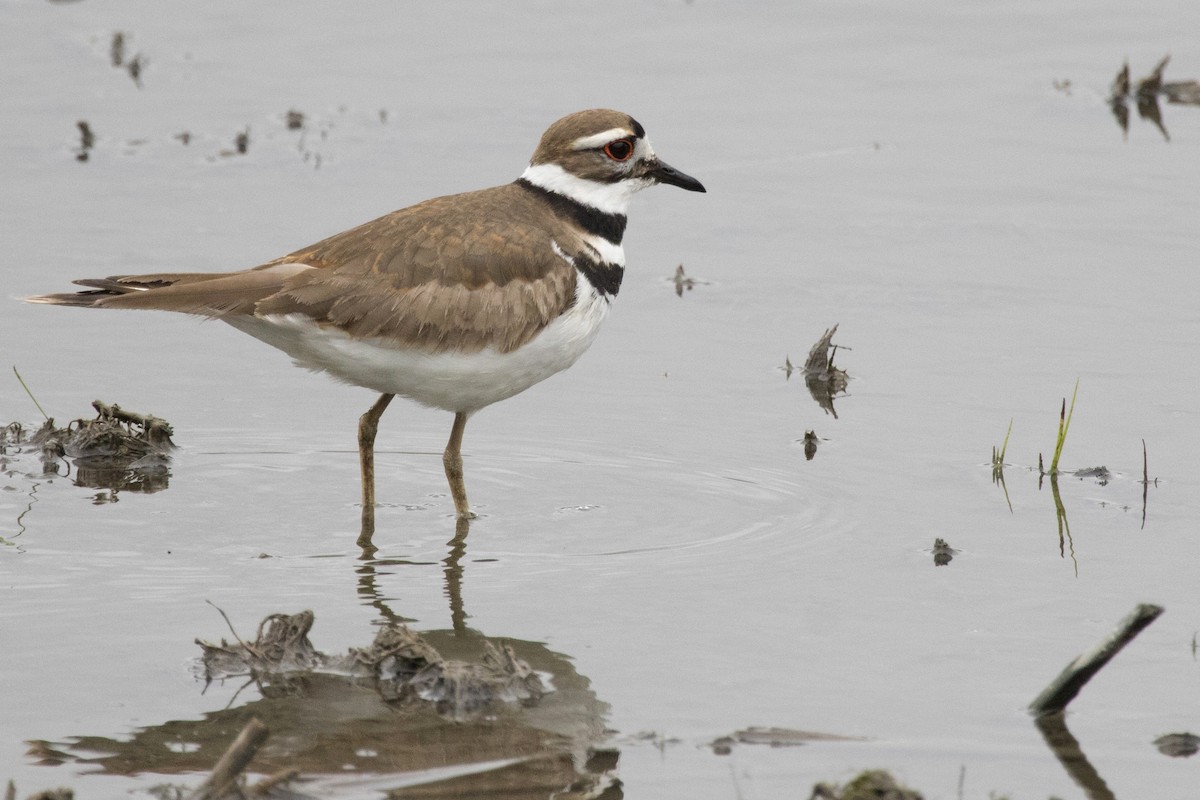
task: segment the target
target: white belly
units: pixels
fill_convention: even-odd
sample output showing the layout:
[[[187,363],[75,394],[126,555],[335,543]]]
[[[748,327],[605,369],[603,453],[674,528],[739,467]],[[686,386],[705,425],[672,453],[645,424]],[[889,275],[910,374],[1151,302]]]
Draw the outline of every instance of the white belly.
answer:
[[[574,305],[518,350],[504,354],[491,349],[470,353],[445,352],[434,354],[401,349],[396,344],[381,340],[356,340],[337,329],[322,327],[301,314],[222,318],[230,325],[289,354],[300,367],[327,373],[344,382],[408,398],[428,406],[456,412],[472,412],[518,393],[573,364],[592,342],[608,311],[609,303],[581,278]]]

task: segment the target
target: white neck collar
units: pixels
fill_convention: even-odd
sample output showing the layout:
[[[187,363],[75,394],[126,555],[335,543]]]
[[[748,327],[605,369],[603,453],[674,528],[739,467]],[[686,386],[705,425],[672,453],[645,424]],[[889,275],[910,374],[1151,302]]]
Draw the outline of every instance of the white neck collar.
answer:
[[[631,179],[613,183],[598,182],[581,178],[566,171],[556,164],[547,163],[528,166],[520,177],[538,187],[564,196],[590,207],[609,214],[626,215],[633,194],[650,185],[653,181],[646,179]]]

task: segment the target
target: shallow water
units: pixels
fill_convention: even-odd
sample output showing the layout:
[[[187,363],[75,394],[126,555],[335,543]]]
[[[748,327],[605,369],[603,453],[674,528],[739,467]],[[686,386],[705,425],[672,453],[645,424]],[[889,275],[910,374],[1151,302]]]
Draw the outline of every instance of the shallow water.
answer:
[[[637,199],[625,244],[631,267],[603,336],[575,368],[471,420],[464,447],[471,498],[482,516],[458,548],[440,461],[450,416],[394,403],[380,427],[377,553],[359,551],[354,423],[372,396],[290,367],[286,358],[224,326],[159,315],[93,313],[9,303],[0,318],[0,350],[54,417],[86,416],[94,396],[171,420],[179,443],[168,490],[96,504],[97,490],[28,475],[35,463],[21,460],[0,492],[0,772],[22,792],[68,783],[83,797],[108,796],[172,779],[197,784],[239,711],[264,713],[255,687],[205,686],[194,677],[195,639],[229,635],[211,599],[246,633],[268,612],[315,611],[314,644],[330,652],[367,644],[381,620],[400,617],[469,651],[480,635],[508,641],[556,678],[561,693],[514,724],[541,748],[563,753],[584,743],[617,749],[625,797],[752,798],[806,796],[813,784],[883,767],[932,798],[1011,796],[1085,797],[1046,746],[1024,708],[1054,675],[1141,601],[1167,610],[1073,702],[1067,723],[1114,797],[1193,797],[1197,766],[1154,749],[1158,735],[1197,729],[1197,489],[1200,281],[1196,273],[1200,107],[1163,106],[1170,141],[1134,112],[1123,136],[1104,98],[1124,57],[1138,78],[1169,52],[1168,79],[1200,78],[1195,3],[1016,3],[975,8],[956,4],[629,3],[508,6],[359,4],[337,11],[312,3],[181,6],[164,13],[146,2],[1,2],[0,228],[8,298],[66,289],[69,279],[126,272],[248,267],[412,201],[513,179],[547,123],[578,107],[616,106],[637,116],[666,160],[705,182],[707,196],[656,187]],[[270,722],[280,739],[347,730],[369,754],[396,734],[377,702],[318,694]],[[851,388],[829,416],[784,371],[834,322]],[[1070,469],[1106,465],[1115,477],[1059,482],[1070,534],[1061,541],[1053,498],[1034,468],[1053,448],[1059,403],[1081,386],[1062,463]],[[306,761],[330,797],[370,796],[429,777],[364,756],[348,770]],[[757,724],[856,738],[714,755],[707,742]],[[164,735],[181,751],[212,734],[188,762],[149,758],[124,771],[77,759]],[[38,414],[14,379],[0,378],[0,419],[33,422]],[[145,60],[140,88],[108,59],[114,30]],[[987,463],[1012,419],[1004,499]],[[74,160],[80,118],[97,133],[88,162]],[[28,741],[68,753],[62,766],[39,766]],[[677,298],[670,278],[679,262],[702,283]],[[933,566],[936,537],[960,551],[948,566]],[[1142,439],[1152,476],[1143,524]],[[805,430],[824,439],[814,460],[804,460]],[[306,113],[307,132],[285,129],[288,109]],[[221,156],[248,127],[248,154]]]

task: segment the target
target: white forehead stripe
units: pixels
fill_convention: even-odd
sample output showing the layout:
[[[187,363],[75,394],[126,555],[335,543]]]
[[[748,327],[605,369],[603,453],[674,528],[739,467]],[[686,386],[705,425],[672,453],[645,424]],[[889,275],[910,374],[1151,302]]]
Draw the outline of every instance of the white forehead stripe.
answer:
[[[571,145],[572,149],[577,150],[584,150],[596,148],[618,139],[630,137],[634,136],[633,132],[625,128],[614,128],[592,135],[578,138]]]

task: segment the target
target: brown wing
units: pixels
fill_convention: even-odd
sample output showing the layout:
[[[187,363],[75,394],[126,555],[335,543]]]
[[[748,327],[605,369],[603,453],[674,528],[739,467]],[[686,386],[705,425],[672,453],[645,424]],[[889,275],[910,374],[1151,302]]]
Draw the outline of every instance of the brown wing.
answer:
[[[30,298],[35,302],[110,308],[161,309],[221,318],[234,315],[301,314],[360,338],[376,337],[433,352],[450,350],[477,351],[489,346],[506,353],[528,341],[574,302],[576,271],[553,247],[571,255],[586,248],[576,235],[552,235],[553,213],[542,201],[514,184],[476,192],[438,198],[392,213],[256,268],[232,273],[162,273],[76,281],[92,290]]]
[[[449,350],[475,351],[489,346],[506,353],[525,343],[573,303],[577,273],[568,262],[554,251],[553,214],[543,202],[514,184],[476,192],[439,198],[398,211],[289,255],[265,267],[302,263],[315,267],[288,280],[282,290],[257,303],[257,314],[301,314],[341,328],[357,338],[377,337],[435,352]],[[583,244],[572,233],[558,247],[566,253],[581,251]]]

